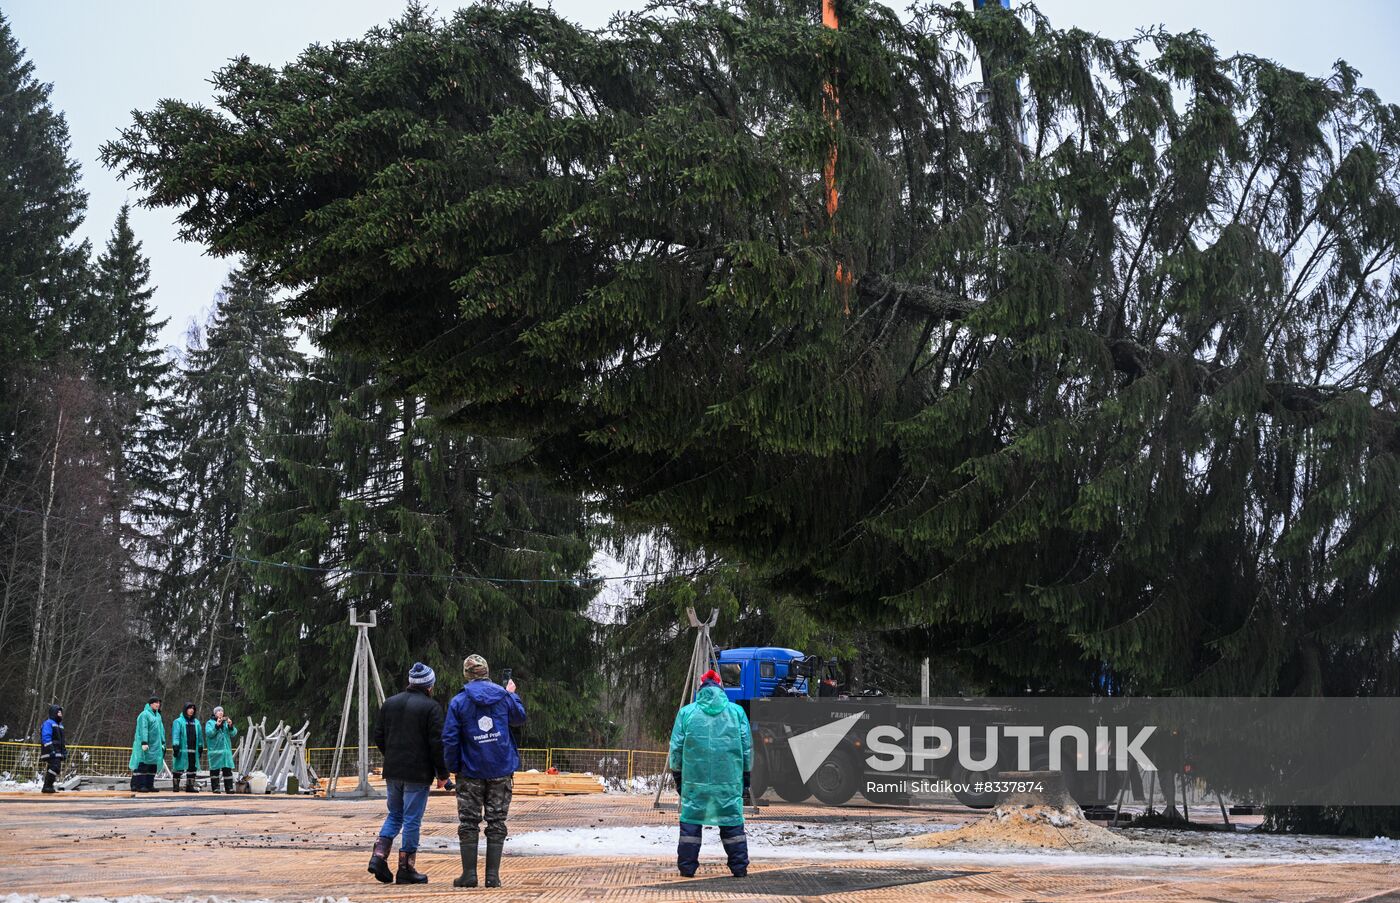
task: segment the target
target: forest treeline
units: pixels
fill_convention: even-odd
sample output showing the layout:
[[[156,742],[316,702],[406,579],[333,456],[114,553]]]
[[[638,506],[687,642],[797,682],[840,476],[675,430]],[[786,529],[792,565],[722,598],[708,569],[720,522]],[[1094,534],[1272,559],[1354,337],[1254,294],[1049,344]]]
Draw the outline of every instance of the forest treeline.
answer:
[[[349,606],[381,613],[373,639],[387,682],[420,658],[451,675],[470,651],[515,670],[532,699],[531,742],[598,742],[617,726],[598,722],[600,625],[586,615],[600,585],[588,578],[593,556],[584,504],[503,472],[519,452],[514,443],[445,432],[421,401],[347,355],[322,351],[315,342],[321,324],[286,320],[270,285],[248,267],[232,270],[204,322],[191,325],[183,349],[162,349],[150,268],[126,207],[120,209],[104,247],[94,249],[76,237],[87,210],[63,117],[4,21],[0,20],[0,157],[7,188],[0,203],[0,573],[0,720],[12,740],[33,734],[53,700],[67,706],[71,740],[89,743],[126,742],[134,714],[152,691],[251,716],[311,720],[327,744],[339,714],[354,636],[346,623]]]
[[[289,320],[271,283],[247,266],[232,269],[203,322],[191,323],[181,348],[163,348],[150,266],[124,206],[101,249],[77,237],[88,210],[63,117],[6,22],[0,17],[0,162],[8,189],[0,202],[0,336],[0,721],[11,740],[35,734],[50,702],[64,703],[74,743],[128,743],[132,717],[152,692],[252,716],[312,721],[318,742],[333,743],[355,636],[346,622],[350,606],[380,615],[371,639],[388,686],[416,659],[452,675],[471,651],[515,672],[534,714],[523,741],[533,745],[651,743],[668,715],[689,650],[678,619],[687,604],[722,608],[726,642],[786,642],[831,654],[859,654],[849,632],[821,630],[793,601],[759,586],[743,569],[692,549],[671,548],[660,530],[622,530],[573,497],[512,468],[525,449],[519,440],[473,436],[444,426],[417,394],[350,353],[321,347],[329,319]],[[656,575],[606,592],[592,565],[599,551],[610,552],[633,571]]]

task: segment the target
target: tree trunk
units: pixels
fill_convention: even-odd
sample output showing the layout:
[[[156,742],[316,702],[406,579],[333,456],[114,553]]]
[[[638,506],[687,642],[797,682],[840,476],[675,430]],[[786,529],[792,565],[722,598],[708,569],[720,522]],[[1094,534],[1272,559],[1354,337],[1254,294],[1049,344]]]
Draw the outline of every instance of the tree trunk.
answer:
[[[39,656],[42,636],[46,634],[43,623],[49,552],[49,528],[51,511],[54,503],[56,484],[56,467],[59,454],[64,416],[63,407],[58,410],[50,468],[50,475],[44,513],[41,520],[41,533],[38,583],[35,600],[33,623],[26,689],[35,696],[34,707],[27,734],[32,735],[38,724],[37,715],[44,705],[40,688],[35,685],[39,674]]]

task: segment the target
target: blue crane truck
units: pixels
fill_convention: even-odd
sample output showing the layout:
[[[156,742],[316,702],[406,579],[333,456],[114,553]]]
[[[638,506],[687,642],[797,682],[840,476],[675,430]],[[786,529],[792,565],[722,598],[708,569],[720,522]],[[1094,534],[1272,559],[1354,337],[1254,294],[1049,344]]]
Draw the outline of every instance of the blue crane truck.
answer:
[[[899,784],[898,778],[947,780],[959,802],[973,808],[989,808],[996,803],[996,793],[976,789],[977,783],[997,779],[997,772],[968,772],[954,756],[945,757],[932,772],[894,774],[871,770],[857,730],[846,736],[805,783],[799,780],[787,738],[857,712],[911,732],[914,725],[929,724],[942,716],[955,717],[959,722],[987,726],[1016,720],[1013,713],[969,699],[966,704],[944,703],[932,706],[899,703],[874,689],[852,696],[834,663],[786,647],[765,646],[721,649],[716,659],[725,694],[749,714],[753,738],[752,794],[756,801],[770,789],[786,802],[802,802],[813,796],[827,805],[841,805],[860,791],[870,803],[906,805],[911,801],[906,791],[885,789]],[[1099,780],[1088,786],[1072,773],[1066,773],[1069,790],[1084,805],[1100,803],[1117,793],[1117,786],[1106,786]],[[1032,768],[1037,770],[1047,767],[1047,750],[1042,746],[1032,753]],[[808,706],[791,700],[819,699],[824,704]],[[979,759],[984,750],[975,740],[970,746]]]

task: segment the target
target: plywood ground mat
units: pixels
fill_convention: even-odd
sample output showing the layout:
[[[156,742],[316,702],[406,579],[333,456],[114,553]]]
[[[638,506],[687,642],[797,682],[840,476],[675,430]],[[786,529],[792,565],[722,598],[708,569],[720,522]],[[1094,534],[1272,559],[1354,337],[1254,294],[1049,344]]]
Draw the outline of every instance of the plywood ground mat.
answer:
[[[1381,899],[1400,892],[1400,864],[1363,862],[1198,863],[1116,864],[1107,856],[1076,862],[1042,858],[1016,863],[957,856],[936,863],[908,861],[893,853],[874,852],[843,859],[819,857],[796,843],[787,854],[781,845],[757,853],[747,879],[730,879],[718,843],[702,852],[701,872],[693,879],[680,879],[674,866],[675,813],[657,812],[646,794],[519,797],[513,802],[501,890],[470,890],[470,899],[570,903],[574,901],[804,901],[996,900],[1280,901]],[[468,898],[450,883],[459,873],[454,798],[431,796],[417,865],[431,880],[421,887],[379,885],[364,871],[370,848],[384,816],[384,801],[245,796],[228,800],[198,795],[138,799],[30,796],[0,800],[0,885],[6,894],[108,898],[142,895],[158,899],[309,900],[326,897],[365,902]],[[667,838],[666,848],[653,855],[606,855],[588,847],[594,828]],[[526,854],[529,834],[573,827],[582,841],[576,850]],[[795,825],[834,814],[824,807],[776,804],[763,808],[762,823]],[[923,812],[924,818],[955,826],[977,821],[983,814],[951,806]],[[845,818],[878,820],[903,817],[889,808],[844,807]],[[93,817],[109,807],[113,817]]]

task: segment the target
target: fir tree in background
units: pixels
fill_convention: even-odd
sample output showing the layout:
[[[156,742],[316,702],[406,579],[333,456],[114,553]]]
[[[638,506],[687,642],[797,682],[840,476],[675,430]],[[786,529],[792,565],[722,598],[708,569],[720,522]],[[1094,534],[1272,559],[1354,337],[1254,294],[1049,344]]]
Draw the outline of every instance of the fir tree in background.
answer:
[[[80,309],[70,329],[70,343],[86,363],[89,374],[122,397],[134,399],[133,423],[138,423],[154,406],[153,396],[161,389],[172,368],[158,344],[159,334],[169,320],[158,320],[151,302],[155,288],[150,283],[150,265],[130,225],[130,207],[123,204],[104,250],[95,260],[92,298]]]
[[[127,465],[119,437],[132,428],[132,411],[144,410],[148,386],[113,388],[91,369],[86,347],[101,339],[82,321],[98,314],[101,305],[88,264],[88,246],[74,237],[85,213],[86,195],[79,188],[79,166],[69,158],[69,137],[64,117],[50,107],[48,85],[39,82],[4,17],[0,16],[0,221],[0,721],[15,739],[36,731],[50,702],[63,699],[71,717],[95,738],[113,727],[128,687],[150,680],[146,654],[134,629],[136,606],[129,580],[139,543],[123,517],[134,505],[122,475]]]
[[[0,194],[0,365],[6,369],[53,354],[62,348],[64,316],[69,304],[83,292],[87,277],[88,248],[74,237],[84,215],[87,197],[79,186],[79,165],[68,157],[70,141],[64,115],[53,110],[49,101],[50,86],[35,79],[33,67],[14,38],[7,20],[0,14],[0,124],[0,182],[5,188]]]
[[[167,448],[165,399],[174,365],[159,344],[159,333],[168,321],[155,319],[149,263],[130,225],[129,205],[122,205],[105,248],[94,263],[91,289],[74,305],[68,324],[68,345],[91,379],[111,399],[113,430],[104,437],[117,468],[111,478],[123,508],[112,512],[112,524],[123,533],[129,552],[127,565],[111,576],[123,592],[138,594],[143,600],[155,577],[155,567],[161,558],[159,533],[165,516],[171,464]]]
[[[320,736],[334,736],[355,636],[347,623],[348,608],[377,613],[379,624],[371,636],[387,689],[400,682],[414,660],[429,662],[446,688],[459,683],[462,659],[471,652],[483,653],[495,668],[513,667],[533,716],[525,737],[531,744],[579,740],[593,724],[599,684],[592,623],[585,612],[597,586],[567,582],[587,573],[592,555],[579,504],[550,494],[534,481],[508,478],[498,471],[518,454],[515,443],[480,439],[444,431],[418,398],[403,394],[368,365],[341,352],[313,357],[288,391],[286,420],[273,422],[261,445],[267,459],[251,535],[256,557],[275,563],[258,569],[254,608],[247,611],[249,651],[239,670],[241,686],[256,709],[294,720],[310,719]]]
[[[441,23],[419,10],[361,40],[314,46],[284,69],[237,60],[216,75],[219,109],[166,100],[104,150],[160,206],[177,207],[184,234],[221,254],[245,253],[296,294],[292,311],[339,317],[328,341],[372,356],[397,383],[472,432],[529,439],[531,463],[620,522],[663,523],[686,542],[744,561],[768,585],[811,601],[816,612],[907,638],[985,684],[1067,692],[1310,693],[1394,692],[1400,595],[1400,339],[1394,261],[1400,246],[1400,122],[1345,64],[1316,79],[1252,56],[1222,58],[1203,35],[1148,31],[1122,42],[1054,28],[1035,12],[935,7],[905,20],[878,3],[841,2],[841,30],[822,28],[811,3],[740,2],[657,7],[588,32],[539,7],[480,3]],[[821,174],[835,149],[839,203],[832,217]],[[970,78],[971,50],[987,64],[986,85]],[[841,117],[824,112],[834,72]]]
[[[186,355],[174,379],[169,434],[175,469],[171,479],[170,516],[164,535],[168,556],[149,610],[150,628],[167,660],[166,687],[178,686],[204,700],[206,691],[222,698],[233,689],[233,668],[246,648],[245,605],[254,591],[256,571],[247,561],[249,520],[255,504],[255,480],[260,458],[258,436],[281,415],[289,380],[302,360],[270,287],[246,267],[231,272],[202,335],[192,332]]]

